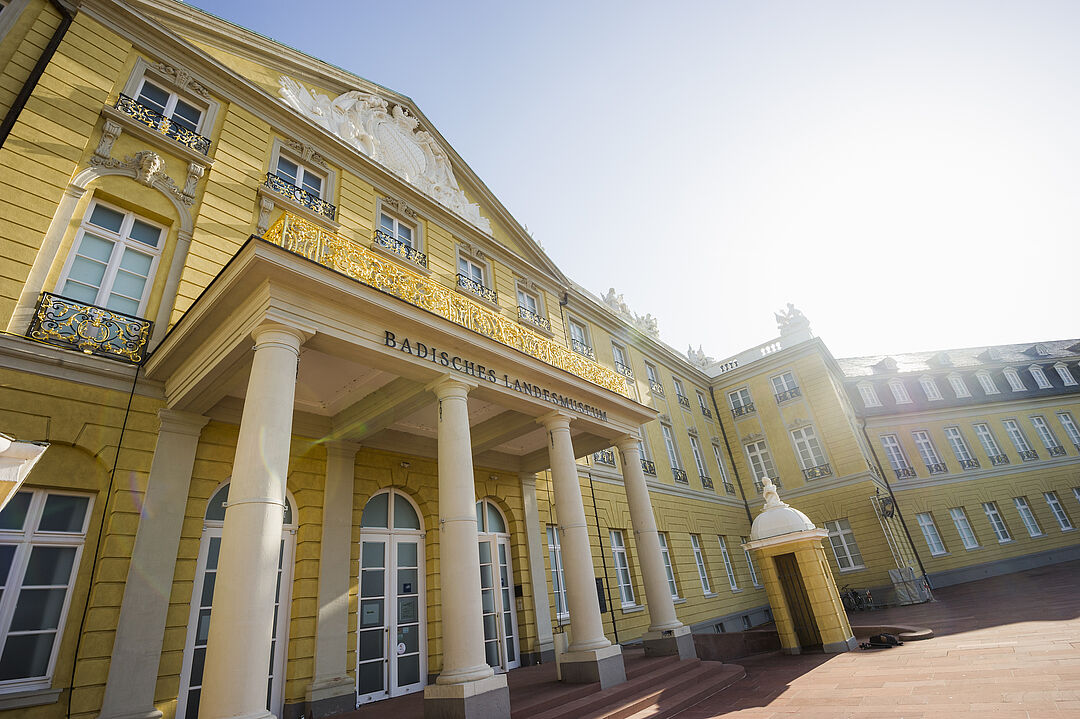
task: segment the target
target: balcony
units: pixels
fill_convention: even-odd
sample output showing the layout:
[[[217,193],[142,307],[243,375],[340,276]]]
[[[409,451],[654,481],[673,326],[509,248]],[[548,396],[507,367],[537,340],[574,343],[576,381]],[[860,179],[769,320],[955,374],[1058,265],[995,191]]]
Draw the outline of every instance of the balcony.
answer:
[[[619,361],[615,360],[614,364],[616,371],[629,379],[634,379],[634,374],[633,369]]]
[[[763,492],[764,486],[762,481],[754,480],[754,486],[759,494]],[[778,478],[770,478],[777,489],[783,489],[783,485],[780,479]]]
[[[264,186],[269,189],[332,221],[336,220],[336,207],[332,204],[304,189],[296,186],[282,179],[273,173],[267,172]]]
[[[1053,447],[1048,448],[1048,452],[1050,457],[1066,456],[1067,452],[1064,446],[1058,445]]]
[[[780,404],[788,400],[801,396],[801,389],[798,387],[794,387],[776,394],[775,395],[777,404]]]
[[[804,469],[803,470],[804,479],[809,480],[818,479],[832,475],[832,470],[829,463],[825,463],[820,465]]]
[[[546,332],[550,332],[550,324],[547,318],[542,316],[526,307],[518,306],[518,318],[531,324]]]
[[[993,455],[989,457],[990,462],[992,466],[1000,466],[1009,464],[1009,458],[1003,454]]]
[[[893,468],[897,479],[903,479],[916,478],[917,474],[913,467],[908,466],[897,468]]]
[[[679,404],[688,410],[691,409],[690,399],[686,396],[681,394],[677,394],[677,399]]]
[[[650,460],[642,459],[640,460],[643,473],[647,475],[656,477],[656,471],[654,462]]]
[[[422,268],[428,268],[428,259],[425,253],[421,252],[410,245],[382,231],[377,229],[374,234],[374,241],[376,245]]]
[[[615,465],[615,454],[613,449],[607,449],[593,453],[593,459],[594,463],[614,467]]]
[[[120,94],[115,104],[117,110],[138,122],[186,147],[203,155],[207,155],[211,143],[209,139],[194,132],[171,120],[158,112],[140,104],[133,98]]]
[[[755,407],[753,402],[742,405],[735,406],[731,409],[733,417],[736,418],[750,414],[755,412]]]
[[[965,459],[958,461],[962,469],[967,470],[976,469],[980,468],[980,464],[977,459],[971,458],[973,459]]]
[[[43,291],[26,333],[29,338],[64,348],[77,350],[90,355],[95,355],[137,364],[143,362],[145,349],[149,340],[152,323],[148,320],[83,303]]]
[[[711,479],[708,475],[700,475],[701,484],[704,489],[712,490],[714,489],[714,485]]]
[[[595,361],[595,353],[592,347],[584,342],[577,339],[571,338],[571,349],[575,352]]]
[[[459,273],[457,276],[457,284],[458,288],[462,289],[483,299],[493,304],[497,304],[498,300],[496,291],[487,287],[469,276]]]
[[[725,492],[729,495],[734,496],[736,493],[734,485],[730,482],[724,480],[723,485]]]
[[[659,382],[650,379],[649,382],[650,391],[655,395],[660,397],[664,397],[665,395],[663,387]]]
[[[704,405],[700,406],[703,415],[707,418],[712,419],[713,415],[710,409]]]
[[[686,472],[682,469],[677,467],[672,467],[672,472],[676,483],[689,484],[688,480],[688,476]]]
[[[936,474],[947,473],[948,469],[945,463],[937,462],[937,463],[926,464],[928,472],[932,475]]]
[[[865,459],[866,463],[870,472],[876,477],[881,478],[881,476],[877,467],[877,466],[868,459]]]
[[[1024,461],[1032,461],[1038,459],[1038,455],[1036,450],[1030,449],[1028,450],[1020,451],[1019,454],[1020,458]]]

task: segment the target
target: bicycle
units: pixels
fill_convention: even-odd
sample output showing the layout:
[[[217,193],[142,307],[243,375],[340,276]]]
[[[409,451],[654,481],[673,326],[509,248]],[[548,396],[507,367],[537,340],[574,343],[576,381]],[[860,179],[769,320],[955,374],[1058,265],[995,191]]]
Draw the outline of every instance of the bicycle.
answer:
[[[862,611],[867,608],[867,601],[859,591],[850,587],[850,585],[845,585],[839,590],[840,597],[846,610],[851,611]]]

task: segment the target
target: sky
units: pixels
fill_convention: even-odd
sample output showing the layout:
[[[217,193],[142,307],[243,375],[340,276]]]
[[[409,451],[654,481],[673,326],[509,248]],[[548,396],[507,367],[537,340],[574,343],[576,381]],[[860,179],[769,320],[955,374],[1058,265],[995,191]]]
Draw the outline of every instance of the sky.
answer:
[[[683,352],[691,342],[719,360],[778,336],[772,313],[794,302],[837,357],[1080,337],[1076,314],[1080,285],[1080,2],[978,0],[667,2],[608,1],[438,2],[348,0],[296,2],[195,0],[194,5],[411,97],[449,143],[569,277],[598,295],[614,286],[634,312],[656,316],[662,339]]]

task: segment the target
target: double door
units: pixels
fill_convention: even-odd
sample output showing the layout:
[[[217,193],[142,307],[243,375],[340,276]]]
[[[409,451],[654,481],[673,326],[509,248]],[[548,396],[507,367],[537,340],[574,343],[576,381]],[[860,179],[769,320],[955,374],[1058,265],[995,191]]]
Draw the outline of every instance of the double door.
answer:
[[[518,633],[510,549],[509,536],[481,534],[479,539],[480,577],[485,649],[488,664],[497,670],[506,671],[520,666],[520,657],[518,649]]]

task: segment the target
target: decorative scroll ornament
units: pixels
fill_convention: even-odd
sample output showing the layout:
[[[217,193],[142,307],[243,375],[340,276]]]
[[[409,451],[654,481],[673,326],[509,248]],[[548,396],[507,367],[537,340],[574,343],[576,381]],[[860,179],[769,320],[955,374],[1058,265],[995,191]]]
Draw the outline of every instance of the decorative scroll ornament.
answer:
[[[169,78],[178,88],[187,90],[205,99],[210,99],[210,94],[207,88],[193,78],[190,72],[186,68],[179,66],[174,66],[163,63],[155,63],[153,66],[155,70]]]
[[[122,133],[122,126],[118,123],[112,120],[106,119],[103,126],[102,135],[94,152],[95,157],[107,160],[110,157],[114,143]]]
[[[289,139],[285,141],[285,145],[298,154],[304,162],[309,163],[324,169],[328,169],[327,163],[320,153],[319,153],[311,146],[295,140]]]
[[[418,128],[418,121],[402,105],[392,105],[381,97],[356,90],[345,93],[332,100],[326,95],[312,92],[294,80],[284,75],[279,78],[279,93],[287,105],[398,175],[481,230],[490,233],[490,222],[480,214],[479,205],[470,202],[458,185],[448,156],[429,133]]]
[[[382,204],[414,220],[418,218],[418,212],[403,200],[387,195],[382,198]]]
[[[165,171],[165,161],[160,155],[150,150],[142,150],[131,156],[127,156],[122,160],[111,157],[103,158],[97,154],[90,158],[90,163],[97,166],[132,171],[136,180],[149,187],[154,187],[170,194],[186,205],[193,205],[194,197],[185,193]],[[185,188],[190,185],[193,190],[204,168],[196,163],[191,163]],[[200,171],[192,180],[192,167],[198,167]]]
[[[645,335],[657,340],[659,339],[659,334],[657,320],[649,312],[644,316],[631,312],[621,293],[617,294],[614,288],[610,288],[601,298],[604,304],[615,314],[626,321]]]

